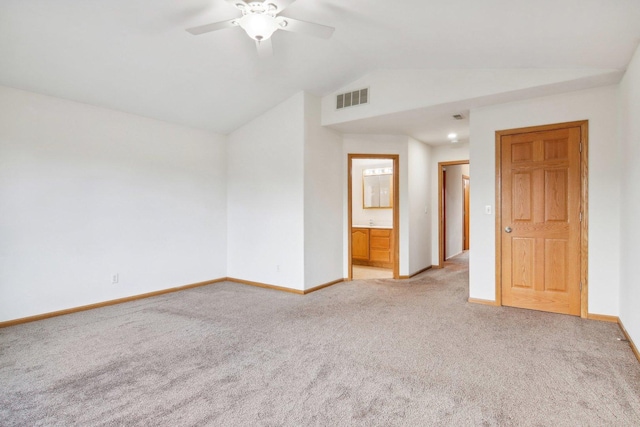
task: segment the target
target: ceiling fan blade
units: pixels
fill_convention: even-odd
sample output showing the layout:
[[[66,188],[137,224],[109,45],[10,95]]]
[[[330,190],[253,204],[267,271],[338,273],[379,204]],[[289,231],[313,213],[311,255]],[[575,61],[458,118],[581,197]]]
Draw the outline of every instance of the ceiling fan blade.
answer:
[[[265,0],[266,3],[270,3],[275,5],[277,8],[277,13],[281,12],[283,10],[295,1],[296,0]]]
[[[285,26],[280,26],[279,29],[287,31],[300,33],[308,35],[327,39],[331,37],[335,29],[334,27],[311,23],[286,17],[281,17],[286,24]]]
[[[271,38],[268,38],[268,39],[260,41],[256,41],[256,45],[258,52],[258,56],[261,58],[265,58],[269,57],[273,55],[273,50],[272,45]]]
[[[237,25],[233,23],[235,19],[225,21],[203,25],[187,29],[185,30],[193,35],[198,35],[219,30],[229,28],[236,27]]]

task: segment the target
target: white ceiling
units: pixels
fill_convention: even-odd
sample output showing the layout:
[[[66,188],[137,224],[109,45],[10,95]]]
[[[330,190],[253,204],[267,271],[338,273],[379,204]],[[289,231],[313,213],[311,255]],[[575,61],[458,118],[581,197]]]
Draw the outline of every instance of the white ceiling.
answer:
[[[301,90],[323,96],[378,68],[579,68],[624,69],[640,39],[640,0],[629,0],[297,0],[281,15],[336,27],[331,40],[315,39],[304,35],[280,31],[273,35],[274,56],[265,60],[258,59],[253,42],[239,27],[194,37],[183,29],[239,16],[239,12],[224,0],[1,0],[0,5],[0,84],[6,85],[226,134]],[[436,143],[436,132],[449,129],[450,113],[441,111],[427,116],[409,113],[392,118],[395,131]],[[374,120],[350,126],[365,133],[376,133]],[[465,140],[465,123],[457,123]]]

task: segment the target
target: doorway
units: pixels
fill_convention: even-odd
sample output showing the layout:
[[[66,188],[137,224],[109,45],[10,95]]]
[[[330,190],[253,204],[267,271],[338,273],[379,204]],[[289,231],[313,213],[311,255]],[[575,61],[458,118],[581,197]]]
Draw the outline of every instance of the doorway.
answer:
[[[438,163],[438,214],[439,242],[438,247],[439,259],[438,268],[444,268],[446,259],[457,255],[470,248],[469,231],[469,197],[470,187],[469,160],[459,160],[455,161],[443,162]],[[464,178],[468,180],[465,188]]]
[[[496,299],[498,304],[522,308],[587,317],[587,142],[588,121],[582,121],[496,132]]]
[[[470,245],[469,224],[469,212],[470,190],[470,177],[463,174],[462,180],[463,182],[463,250],[465,251],[469,250]]]
[[[359,154],[348,154],[348,280],[385,277],[399,279],[399,155]]]

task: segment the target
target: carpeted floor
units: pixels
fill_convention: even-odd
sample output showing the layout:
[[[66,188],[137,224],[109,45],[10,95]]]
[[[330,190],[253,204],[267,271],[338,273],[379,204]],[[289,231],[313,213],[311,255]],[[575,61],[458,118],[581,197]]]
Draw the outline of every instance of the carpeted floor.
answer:
[[[304,296],[229,283],[214,285],[0,330],[0,426],[100,425],[345,426],[435,425],[476,426],[640,426],[640,366],[615,324],[525,310],[467,304],[467,263],[463,257],[454,259],[444,270],[431,270],[407,281],[382,280],[344,283]]]

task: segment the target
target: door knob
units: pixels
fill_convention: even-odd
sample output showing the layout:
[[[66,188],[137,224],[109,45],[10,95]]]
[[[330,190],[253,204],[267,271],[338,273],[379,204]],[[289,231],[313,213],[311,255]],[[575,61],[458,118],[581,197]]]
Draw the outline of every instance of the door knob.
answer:
[[[508,226],[505,228],[505,232],[507,233],[511,233],[512,232],[512,228]]]

